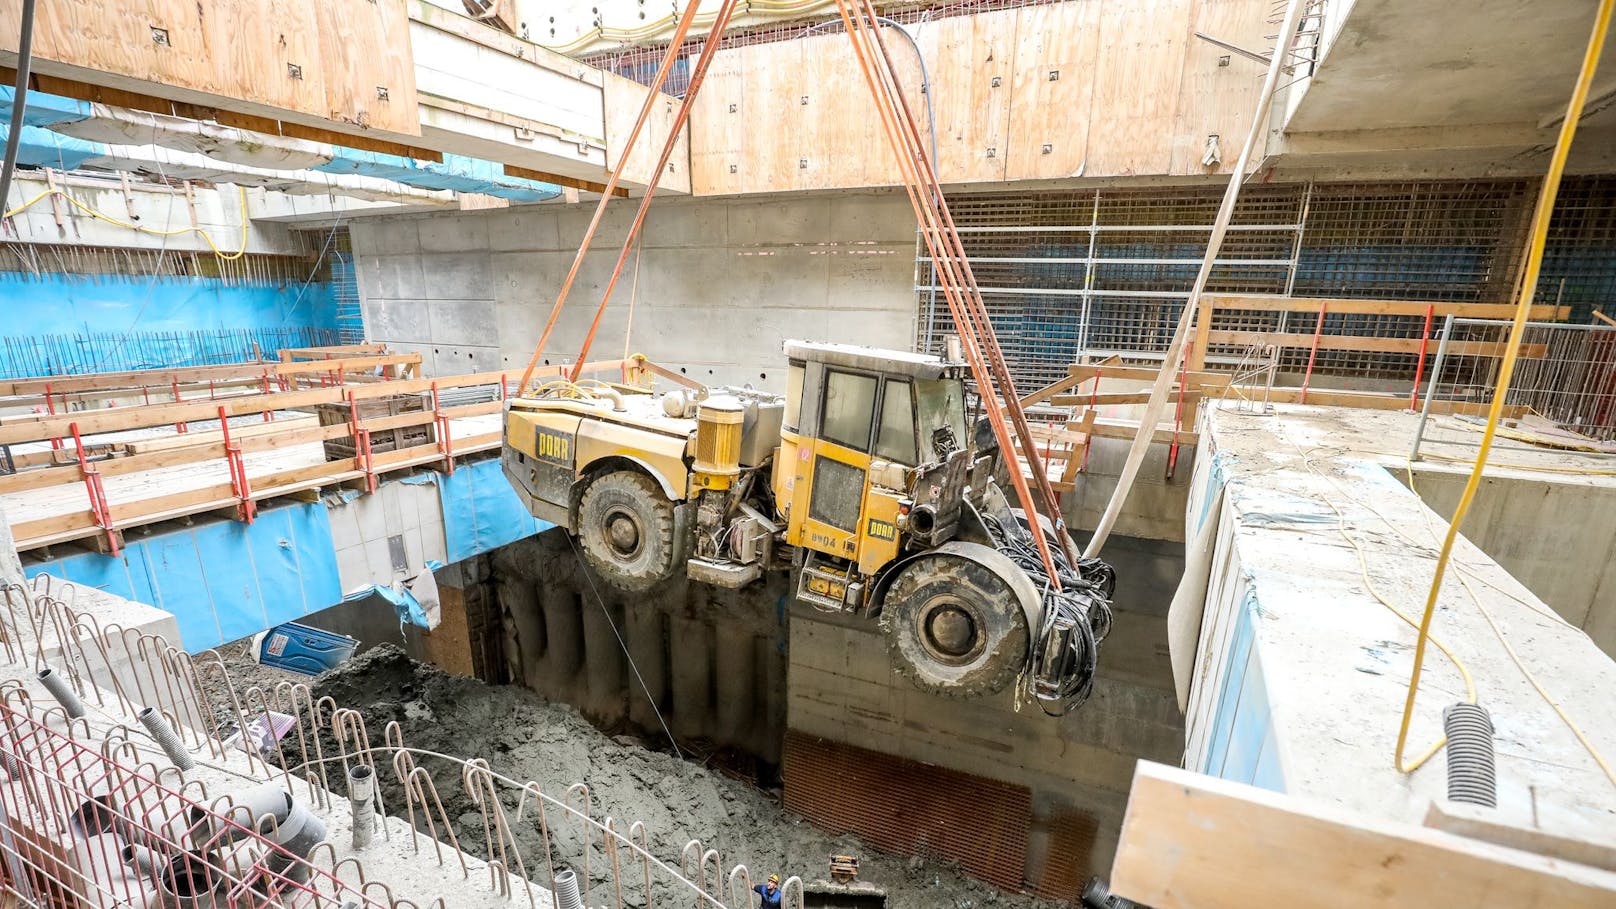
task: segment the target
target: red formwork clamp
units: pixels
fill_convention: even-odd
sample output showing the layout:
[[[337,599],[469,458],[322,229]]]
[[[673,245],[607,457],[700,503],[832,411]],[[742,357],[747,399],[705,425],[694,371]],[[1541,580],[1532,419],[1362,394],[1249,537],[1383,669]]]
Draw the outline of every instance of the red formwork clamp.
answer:
[[[238,510],[239,517],[244,523],[251,524],[255,517],[255,505],[251,497],[251,486],[245,470],[244,461],[240,444],[232,440],[228,423],[228,416],[224,406],[219,406],[218,412],[233,493],[239,501]]]
[[[271,394],[269,378],[267,372],[261,376],[261,393],[266,396]],[[273,411],[269,409],[266,409],[261,412],[263,422],[273,422]]]
[[[1416,373],[1411,392],[1410,411],[1419,411],[1419,392],[1432,325],[1434,314],[1434,305],[1427,304],[1416,368]]]
[[[438,384],[435,379],[431,384],[431,391],[433,412],[439,450],[443,454],[444,472],[452,475],[455,469],[452,439],[450,431],[450,419],[443,413],[439,395]]]
[[[367,491],[374,492],[377,486],[371,458],[370,431],[361,427],[354,392],[350,389],[347,393],[347,399],[350,411],[350,424],[354,445],[356,463],[365,474]]]
[[[56,413],[52,398],[52,390],[51,386],[48,382],[44,387],[46,409],[48,414],[54,416]],[[62,441],[60,437],[53,437],[51,440],[51,448],[59,451],[62,447]]]
[[[1321,301],[1308,362],[1303,381],[1298,398],[1298,403],[1306,404],[1306,398],[1318,351],[1328,303]]]
[[[176,405],[182,401],[178,387],[177,378],[171,379],[171,392]],[[176,422],[175,425],[177,433],[188,433],[188,428],[187,423],[183,422]]]
[[[73,422],[69,427],[73,440],[81,471],[96,524],[106,535],[109,551],[115,558],[121,554],[121,543],[118,532],[113,526],[109,503],[106,496],[101,476],[93,464],[87,459],[77,423]]]

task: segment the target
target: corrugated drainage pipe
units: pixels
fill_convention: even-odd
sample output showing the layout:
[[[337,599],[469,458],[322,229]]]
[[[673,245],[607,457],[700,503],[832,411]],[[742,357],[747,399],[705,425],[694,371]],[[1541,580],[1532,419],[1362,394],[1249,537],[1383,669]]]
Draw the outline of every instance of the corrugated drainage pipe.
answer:
[[[1497,794],[1494,747],[1494,730],[1488,711],[1478,704],[1459,703],[1447,708],[1443,714],[1447,743],[1447,795],[1449,800],[1493,808],[1497,807]]]
[[[195,759],[186,749],[164,716],[153,708],[148,707],[141,710],[136,716],[139,721],[175,766],[183,772],[195,768]]]
[[[371,842],[374,829],[374,790],[375,780],[373,771],[368,765],[357,764],[348,771],[349,797],[352,815],[352,848],[357,851],[366,848]]]
[[[81,701],[68,682],[51,667],[46,667],[38,671],[37,678],[52,696],[59,702],[70,718],[82,718],[85,714],[85,709]]]
[[[583,902],[575,872],[569,868],[557,873],[554,877],[554,885],[553,892],[557,909],[584,909]]]

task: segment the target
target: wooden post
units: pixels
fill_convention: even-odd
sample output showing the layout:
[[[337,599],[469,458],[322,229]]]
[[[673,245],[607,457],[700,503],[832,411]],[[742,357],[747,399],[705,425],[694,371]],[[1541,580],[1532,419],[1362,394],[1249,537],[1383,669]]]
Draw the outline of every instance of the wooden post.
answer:
[[[1188,368],[1194,371],[1203,371],[1210,341],[1212,319],[1216,303],[1214,298],[1203,294],[1199,301],[1196,314],[1197,320],[1196,329],[1192,339],[1189,356],[1190,364]]]

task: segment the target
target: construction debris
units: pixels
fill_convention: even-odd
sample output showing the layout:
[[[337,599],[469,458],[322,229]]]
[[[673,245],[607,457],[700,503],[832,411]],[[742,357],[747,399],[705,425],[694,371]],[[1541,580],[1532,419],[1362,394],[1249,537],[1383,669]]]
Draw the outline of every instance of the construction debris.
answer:
[[[652,853],[677,868],[682,849],[698,838],[701,850],[718,849],[725,864],[744,863],[759,882],[770,873],[818,878],[827,855],[860,855],[859,878],[887,893],[885,905],[894,909],[931,909],[990,905],[1032,909],[1063,904],[1010,894],[966,878],[951,866],[926,858],[880,856],[852,836],[831,837],[783,810],[773,796],[746,783],[622,737],[610,737],[585,721],[573,707],[549,702],[528,690],[452,676],[415,661],[390,644],[366,651],[316,682],[313,694],[360,708],[372,730],[396,721],[417,748],[485,758],[495,768],[560,792],[579,780],[588,785],[591,811],[598,820],[610,816],[644,821]],[[482,817],[462,788],[445,786],[439,790],[462,847],[475,855],[485,851]],[[576,836],[555,830],[558,870],[565,861],[583,877],[583,856]],[[591,844],[588,866],[590,887],[607,883],[610,862],[598,841]],[[524,850],[540,843],[537,828],[512,830]],[[659,881],[652,894],[656,905],[670,905],[675,891]],[[625,904],[644,906],[644,895],[623,888]],[[421,760],[436,775],[447,779],[459,771],[433,767],[430,758]],[[384,801],[390,806],[405,804],[403,799],[384,785]],[[715,882],[709,891],[718,894],[728,882]]]

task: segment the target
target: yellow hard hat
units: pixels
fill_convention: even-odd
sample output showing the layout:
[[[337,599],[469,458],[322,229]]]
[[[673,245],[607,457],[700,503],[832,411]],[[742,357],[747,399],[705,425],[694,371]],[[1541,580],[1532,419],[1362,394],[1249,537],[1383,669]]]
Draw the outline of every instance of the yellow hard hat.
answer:
[[[768,883],[777,884],[781,881],[778,874],[771,874],[767,880]]]

